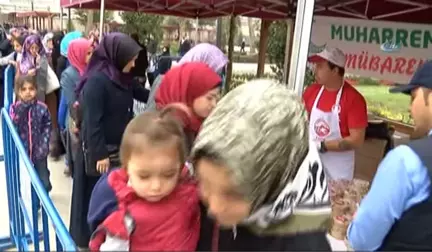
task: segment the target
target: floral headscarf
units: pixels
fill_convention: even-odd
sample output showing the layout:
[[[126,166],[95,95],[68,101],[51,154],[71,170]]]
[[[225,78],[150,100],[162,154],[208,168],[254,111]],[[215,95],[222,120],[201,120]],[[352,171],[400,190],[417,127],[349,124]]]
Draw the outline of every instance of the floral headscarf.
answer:
[[[45,50],[48,55],[50,55],[52,53],[52,49],[48,47],[48,42],[51,40],[53,40],[54,34],[52,32],[48,32],[50,33],[47,33],[44,37],[42,42]]]
[[[22,74],[26,74],[29,70],[37,67],[36,64],[36,58],[30,53],[30,49],[32,45],[36,44],[39,48],[39,50],[38,54],[41,56],[45,56],[46,54],[45,50],[42,43],[40,36],[36,35],[29,35],[26,39],[23,46],[22,58],[20,64],[19,63],[20,71]]]

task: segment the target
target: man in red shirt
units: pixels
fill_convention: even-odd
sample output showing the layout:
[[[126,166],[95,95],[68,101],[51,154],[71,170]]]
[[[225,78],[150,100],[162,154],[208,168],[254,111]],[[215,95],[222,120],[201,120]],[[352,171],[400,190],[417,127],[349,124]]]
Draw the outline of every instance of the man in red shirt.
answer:
[[[367,107],[364,97],[352,86],[344,81],[345,65],[346,58],[343,52],[336,48],[326,48],[321,52],[308,58],[310,62],[315,64],[315,74],[316,82],[307,88],[304,93],[303,97],[310,119],[309,133],[312,140],[317,142],[323,164],[327,175],[331,180],[344,179],[353,180],[355,155],[354,150],[363,144],[365,136],[365,130],[368,124],[367,115]]]

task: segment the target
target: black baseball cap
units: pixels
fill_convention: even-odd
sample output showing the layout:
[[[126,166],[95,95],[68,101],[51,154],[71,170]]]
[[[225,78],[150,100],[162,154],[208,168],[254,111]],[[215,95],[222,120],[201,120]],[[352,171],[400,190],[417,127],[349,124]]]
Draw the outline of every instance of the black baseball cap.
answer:
[[[423,65],[419,66],[408,84],[396,84],[396,87],[389,90],[392,93],[398,93],[411,94],[411,91],[417,88],[421,87],[425,88],[432,89],[432,61],[426,61]]]

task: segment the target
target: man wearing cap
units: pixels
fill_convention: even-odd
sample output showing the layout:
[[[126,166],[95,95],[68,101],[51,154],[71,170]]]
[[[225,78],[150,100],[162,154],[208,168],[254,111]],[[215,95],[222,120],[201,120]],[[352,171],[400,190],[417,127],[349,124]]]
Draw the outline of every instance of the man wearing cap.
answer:
[[[321,52],[310,57],[308,61],[315,64],[315,73],[316,83],[308,87],[303,94],[303,98],[310,117],[310,121],[309,130],[310,138],[317,142],[321,157],[327,176],[332,180],[346,179],[353,180],[355,155],[354,150],[363,144],[367,125],[367,109],[365,100],[361,94],[353,87],[344,81],[345,65],[346,58],[343,52],[336,48],[327,47]]]
[[[391,92],[401,92],[411,96],[411,114],[415,125],[414,136],[423,137],[407,144],[399,146],[388,153],[379,166],[373,181],[370,191],[362,201],[355,217],[349,228],[347,237],[350,245],[355,251],[373,251],[377,250],[386,251],[432,251],[432,202],[431,191],[432,161],[432,61],[428,61],[418,68],[409,84],[392,89]]]

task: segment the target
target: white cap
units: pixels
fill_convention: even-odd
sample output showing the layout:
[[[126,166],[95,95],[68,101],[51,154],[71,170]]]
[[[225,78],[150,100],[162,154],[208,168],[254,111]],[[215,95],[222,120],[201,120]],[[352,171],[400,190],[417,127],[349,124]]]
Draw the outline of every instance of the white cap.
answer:
[[[346,60],[345,54],[339,49],[337,48],[327,47],[322,51],[314,55],[310,56],[308,59],[308,61],[313,63],[319,61],[323,59],[334,64],[334,65],[338,66],[342,68],[345,68],[345,64]]]

